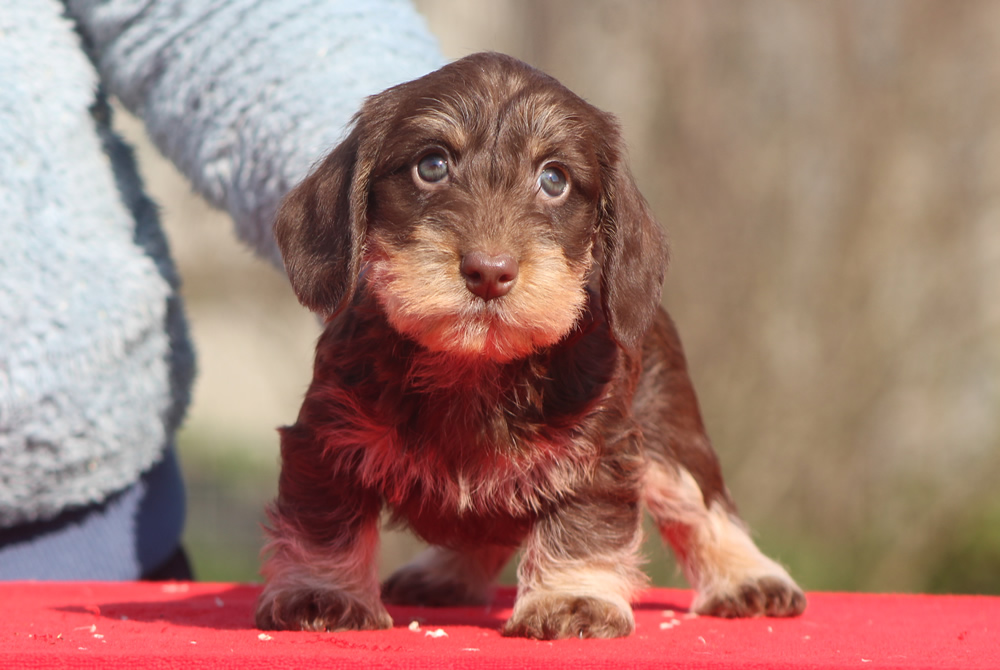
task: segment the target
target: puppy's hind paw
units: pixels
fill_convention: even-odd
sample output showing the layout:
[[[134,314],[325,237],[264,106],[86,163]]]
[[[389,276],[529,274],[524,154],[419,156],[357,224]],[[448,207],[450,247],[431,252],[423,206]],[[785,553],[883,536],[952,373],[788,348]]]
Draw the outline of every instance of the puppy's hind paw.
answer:
[[[313,631],[374,630],[391,628],[393,623],[391,617],[379,601],[372,605],[367,605],[341,592],[308,590],[283,591],[275,593],[266,591],[259,598],[255,617],[257,627],[263,630],[294,630]]]
[[[513,549],[508,546],[487,546],[459,551],[438,546],[429,547],[408,564],[395,571],[382,586],[382,597],[385,602],[402,605],[421,605],[435,607],[481,605],[490,601],[493,579],[510,557]]]
[[[698,614],[727,618],[737,618],[762,616],[777,617],[792,617],[802,614],[806,606],[806,597],[800,588],[789,578],[782,576],[765,576],[743,582],[731,590],[699,595],[693,607]]]
[[[513,615],[503,628],[503,635],[510,637],[524,637],[547,640],[569,638],[603,638],[626,637],[634,631],[634,619],[630,608],[597,597],[556,594],[532,595],[525,596],[525,601],[516,603]]]
[[[398,605],[418,605],[436,607],[478,605],[488,603],[488,593],[486,589],[473,587],[458,579],[453,579],[437,571],[427,570],[420,566],[409,565],[402,568],[390,576],[382,586],[382,597],[385,602]]]

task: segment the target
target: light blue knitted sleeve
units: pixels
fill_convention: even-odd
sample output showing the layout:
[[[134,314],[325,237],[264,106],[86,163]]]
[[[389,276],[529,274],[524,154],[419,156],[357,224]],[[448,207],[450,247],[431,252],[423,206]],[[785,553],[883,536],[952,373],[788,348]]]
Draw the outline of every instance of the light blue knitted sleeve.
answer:
[[[345,127],[365,96],[431,71],[444,63],[438,45],[413,7],[406,0],[68,0],[68,6],[83,28],[107,89],[144,120],[151,138],[211,203],[228,211],[234,219],[239,237],[280,266],[280,259],[271,234],[271,223],[281,197],[341,138]]]
[[[65,509],[100,501],[134,483],[168,449],[187,402],[193,365],[174,275],[154,208],[140,188],[131,153],[108,129],[95,94],[98,78],[61,3],[51,0],[0,3],[0,219],[0,528],[53,518]]]
[[[271,233],[271,220],[281,197],[339,138],[364,96],[437,67],[442,60],[436,43],[410,4],[397,0],[0,0],[0,529],[55,517],[65,509],[99,502],[135,483],[168,449],[187,403],[194,366],[174,273],[154,208],[142,192],[130,151],[110,132],[98,86],[113,94],[143,118],[153,139],[210,201],[233,215],[239,236],[270,260],[280,264]],[[83,36],[97,70],[80,48]]]

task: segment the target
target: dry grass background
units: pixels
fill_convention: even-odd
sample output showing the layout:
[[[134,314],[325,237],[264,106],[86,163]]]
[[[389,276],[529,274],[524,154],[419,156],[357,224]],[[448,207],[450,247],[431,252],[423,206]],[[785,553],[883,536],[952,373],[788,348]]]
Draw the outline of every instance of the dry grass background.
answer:
[[[597,106],[619,115],[631,149],[632,171],[674,244],[664,300],[680,325],[709,427],[736,497],[764,547],[780,556],[809,589],[1000,591],[1000,252],[1000,4],[986,0],[826,0],[804,4],[795,0],[497,1],[418,0],[449,58],[488,48],[511,53],[551,73]],[[152,195],[159,201],[182,275],[201,371],[182,447],[192,487],[190,543],[203,578],[246,579],[254,574],[260,502],[273,494],[276,441],[273,427],[293,419],[308,377],[316,323],[294,300],[280,275],[237,246],[225,217],[202,205],[151,149],[139,147]],[[393,536],[384,557],[386,570],[401,561],[413,544]],[[126,122],[125,131],[141,145],[140,129]],[[653,571],[661,583],[671,572],[661,565]],[[650,544],[657,565],[663,553]]]

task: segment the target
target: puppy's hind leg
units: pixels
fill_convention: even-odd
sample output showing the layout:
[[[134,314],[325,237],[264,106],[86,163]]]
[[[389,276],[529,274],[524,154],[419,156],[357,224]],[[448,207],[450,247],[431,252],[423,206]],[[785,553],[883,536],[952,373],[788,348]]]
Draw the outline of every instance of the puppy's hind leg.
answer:
[[[795,616],[802,613],[806,603],[804,595],[783,567],[763,554],[755,545],[742,521],[728,505],[719,501],[707,503],[695,479],[683,467],[673,467],[653,461],[644,478],[643,498],[664,540],[671,545],[688,580],[698,592],[691,609],[701,614],[725,617],[778,616]]]
[[[401,605],[454,606],[486,604],[489,600],[495,579],[515,551],[513,547],[488,545],[461,551],[439,546],[432,546],[426,549],[411,562],[395,571],[382,585],[382,597],[385,602]]]
[[[806,597],[783,567],[763,554],[754,544],[725,487],[717,458],[706,435],[678,336],[668,316],[661,312],[647,341],[644,353],[644,370],[635,399],[636,416],[643,430],[647,464],[642,483],[642,498],[664,540],[671,545],[688,580],[698,593],[692,607],[698,613],[725,617],[772,616],[796,616],[805,609]]]

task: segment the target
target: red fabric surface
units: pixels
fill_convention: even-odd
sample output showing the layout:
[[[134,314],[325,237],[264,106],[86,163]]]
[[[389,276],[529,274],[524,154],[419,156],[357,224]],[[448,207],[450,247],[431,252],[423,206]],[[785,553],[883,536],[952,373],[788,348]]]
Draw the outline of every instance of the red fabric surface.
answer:
[[[513,603],[513,591],[504,588],[491,608],[389,608],[397,625],[390,631],[339,633],[262,633],[253,627],[252,612],[258,586],[225,584],[81,583],[0,583],[0,668],[197,668],[281,670],[287,668],[545,668],[756,668],[1000,668],[1000,597],[897,596],[813,593],[805,616],[786,620],[760,619],[732,621],[685,615],[692,596],[686,591],[650,589],[636,606],[637,634],[627,639],[544,642],[502,638],[498,632]]]

